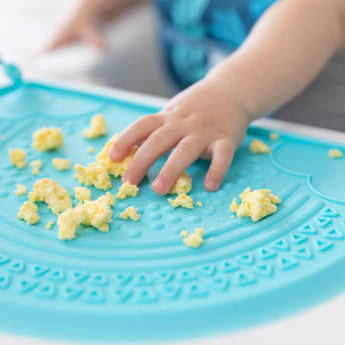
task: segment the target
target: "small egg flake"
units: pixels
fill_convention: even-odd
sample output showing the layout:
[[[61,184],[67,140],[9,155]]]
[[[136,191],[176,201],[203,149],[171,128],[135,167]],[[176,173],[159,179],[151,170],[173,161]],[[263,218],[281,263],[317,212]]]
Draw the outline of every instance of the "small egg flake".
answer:
[[[38,223],[40,219],[40,218],[37,212],[38,208],[37,205],[27,201],[25,201],[17,214],[17,218],[25,220],[25,221],[28,225],[32,225]]]
[[[188,236],[188,231],[186,230],[182,230],[180,234],[181,237],[185,237]]]
[[[102,114],[95,114],[90,121],[90,128],[84,130],[83,132],[83,136],[88,139],[92,139],[97,138],[103,136],[107,133],[106,126],[104,118]]]
[[[134,206],[129,206],[125,211],[120,214],[120,218],[123,219],[131,219],[133,221],[138,221],[140,219],[140,215],[137,211]]]
[[[15,195],[18,196],[25,195],[27,193],[27,189],[26,186],[22,185],[23,184],[19,184],[16,186]]]
[[[18,169],[22,169],[24,168],[26,164],[25,160],[26,156],[26,153],[21,149],[12,149],[10,150],[9,150],[8,154],[12,165],[15,165]]]
[[[108,192],[104,195],[102,195],[97,199],[93,201],[86,201],[78,205],[74,208],[70,208],[63,212],[59,215],[57,223],[59,227],[58,239],[63,240],[70,240],[76,238],[76,231],[80,224],[83,224],[87,226],[91,226],[103,232],[109,232],[109,224],[112,220],[112,215],[113,213],[111,208],[115,203],[114,197]]]
[[[43,128],[37,129],[33,134],[33,142],[32,147],[38,150],[39,151],[44,151],[57,150],[63,146],[64,145],[63,136],[61,129],[52,127],[49,128],[45,127]]]
[[[32,169],[31,172],[32,174],[37,175],[40,173],[40,169],[42,168],[42,164],[41,160],[37,159],[39,160],[34,160],[29,163],[31,164],[29,164]]]
[[[73,188],[74,193],[75,197],[75,199],[80,201],[83,202],[87,201],[91,201],[91,190],[85,187],[77,186]]]
[[[236,199],[233,200],[229,208],[234,213],[239,217],[250,217],[254,223],[262,218],[274,213],[278,210],[276,204],[280,204],[281,200],[279,197],[272,194],[271,190],[263,189],[251,191],[251,190],[248,186],[240,196],[241,201],[241,205],[238,205]]]
[[[280,137],[278,133],[271,132],[269,135],[269,139],[272,140],[278,140]]]
[[[56,157],[57,158],[53,158],[51,162],[55,169],[60,171],[69,170],[70,168],[70,160],[62,158]]]
[[[114,196],[118,199],[119,199],[123,200],[128,198],[129,197],[136,197],[138,193],[139,189],[136,185],[132,184],[128,181],[126,182],[120,186],[118,193]]]
[[[203,228],[197,228],[194,233],[188,234],[188,231],[186,236],[185,232],[183,236],[183,241],[187,247],[196,248],[200,247],[203,243],[204,242],[203,237],[204,233],[205,233]]]
[[[139,147],[137,146],[132,147],[128,155],[122,160],[118,162],[115,162],[110,159],[109,154],[110,150],[117,138],[119,134],[114,134],[112,138],[107,142],[100,152],[96,157],[96,161],[97,165],[100,165],[106,168],[107,172],[115,177],[122,177],[127,169],[130,162]]]
[[[50,230],[54,224],[54,221],[50,221],[46,224],[45,228],[48,230]]]
[[[181,176],[175,183],[174,185],[169,192],[169,194],[188,194],[190,191],[192,187],[192,179],[189,174],[185,172]]]
[[[67,209],[72,207],[72,202],[70,194],[68,193],[66,189],[53,180],[48,178],[42,178],[44,179],[37,180],[33,186],[33,192],[29,192],[29,200],[31,203],[38,202],[45,202],[48,206],[52,213],[57,214],[61,213]]]
[[[342,158],[344,156],[343,152],[336,148],[334,149],[329,149],[329,157],[332,158]]]
[[[199,201],[196,202],[197,206],[202,207],[203,207],[203,203]]]
[[[270,149],[266,144],[261,141],[257,139],[254,139],[251,143],[249,147],[249,149],[252,153],[257,154],[266,154],[270,153]]]
[[[95,152],[95,148],[91,146],[90,145],[87,149],[87,152],[90,153],[94,153]]]
[[[95,163],[91,163],[86,167],[81,166],[80,164],[76,164],[74,167],[76,173],[74,177],[80,181],[78,182],[88,186],[94,186],[98,189],[105,190],[109,190],[112,186],[109,175],[106,168],[101,165],[96,165]]]
[[[178,194],[176,198],[175,199],[171,199],[169,198],[168,200],[171,206],[175,208],[179,207],[183,207],[189,209],[194,209],[193,200],[191,197],[184,193],[182,194]]]

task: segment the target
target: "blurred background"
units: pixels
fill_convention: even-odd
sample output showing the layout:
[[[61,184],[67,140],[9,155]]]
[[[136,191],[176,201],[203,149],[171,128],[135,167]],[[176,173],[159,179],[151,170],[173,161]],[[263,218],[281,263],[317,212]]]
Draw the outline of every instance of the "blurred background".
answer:
[[[69,81],[85,82],[135,91],[166,97],[172,96],[176,90],[163,65],[160,55],[160,48],[156,25],[157,25],[155,9],[148,3],[140,5],[121,15],[112,22],[103,27],[106,44],[106,50],[102,52],[91,46],[80,43],[75,43],[58,49],[50,53],[43,53],[46,47],[69,19],[81,0],[0,0],[0,56],[3,60],[17,64],[27,75],[39,77],[55,77]]]
[[[24,74],[41,78],[55,77],[68,81],[84,82],[140,92],[169,98],[178,91],[169,75],[162,61],[155,9],[149,2],[131,10],[103,28],[107,49],[103,52],[85,44],[78,43],[69,45],[49,53],[43,53],[45,48],[69,19],[81,0],[0,0],[0,58],[19,65]],[[330,62],[310,87],[298,97],[280,110],[276,116],[285,120],[321,127],[345,131],[345,50],[341,50]]]

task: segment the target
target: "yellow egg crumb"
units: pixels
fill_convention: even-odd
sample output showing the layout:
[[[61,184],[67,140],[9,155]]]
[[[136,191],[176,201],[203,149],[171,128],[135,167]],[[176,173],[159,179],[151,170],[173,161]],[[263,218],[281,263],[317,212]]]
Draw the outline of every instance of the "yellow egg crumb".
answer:
[[[8,154],[12,165],[14,165],[19,169],[20,169],[24,168],[26,164],[25,160],[26,156],[26,153],[21,149],[11,149],[13,150],[9,150]]]
[[[26,223],[30,225],[38,223],[40,218],[37,212],[38,208],[37,205],[27,201],[26,200],[22,206],[21,206],[19,211],[17,214],[17,218],[20,219],[24,219]]]
[[[126,208],[126,210],[120,214],[120,218],[125,219],[130,219],[134,221],[138,221],[140,219],[140,215],[137,211],[134,206],[129,206],[131,207]]]
[[[44,128],[37,129],[33,134],[33,142],[32,147],[38,150],[39,151],[44,151],[57,150],[64,145],[63,136],[61,129],[52,127],[46,128],[48,127],[44,127]]]
[[[114,196],[118,199],[124,200],[125,199],[129,197],[136,197],[138,193],[139,189],[136,185],[132,184],[128,181],[126,182],[120,186],[118,193]]]
[[[204,233],[204,229],[200,228],[196,228],[194,233],[188,234],[188,231],[186,236],[184,233],[184,235],[183,242],[189,247],[196,248],[200,247],[203,243],[204,242],[203,237]]]
[[[329,157],[332,158],[340,158],[344,156],[343,152],[338,149],[334,148],[336,149],[330,149],[329,152]]]
[[[48,178],[44,178],[36,181],[33,187],[33,192],[29,192],[29,200],[31,203],[38,202],[45,202],[50,210],[55,214],[59,214],[67,209],[72,207],[72,201],[70,195],[65,188],[64,188],[55,181]]]
[[[263,189],[251,191],[251,190],[248,186],[240,196],[241,201],[241,205],[238,205],[236,199],[233,200],[230,206],[230,210],[234,213],[239,217],[249,217],[255,222],[268,215],[275,213],[277,210],[276,204],[281,204],[281,199],[277,196],[271,194],[271,190]]]
[[[83,204],[80,204],[74,208],[70,208],[60,214],[58,218],[59,233],[57,237],[61,240],[69,240],[76,237],[76,231],[80,224],[91,226],[103,232],[109,232],[109,224],[112,219],[112,210],[111,208],[115,203],[114,197],[108,192],[104,195],[102,195],[97,199],[93,201],[86,200]]]
[[[97,138],[106,134],[106,126],[104,118],[102,114],[97,114],[92,117],[92,118],[90,122],[90,128],[84,130],[83,132],[83,136],[88,139],[92,139]]]
[[[83,202],[87,201],[91,201],[91,190],[87,188],[78,186],[77,186],[73,188],[73,190],[75,195],[75,199],[80,201]]]
[[[105,145],[102,149],[100,153],[96,157],[96,161],[97,165],[104,166],[109,174],[113,175],[115,177],[119,177],[123,175],[127,169],[129,164],[131,160],[138,148],[139,147],[135,146],[131,149],[129,153],[122,161],[116,162],[112,161],[109,156],[109,152],[119,134],[115,134]]]
[[[17,184],[15,192],[14,192],[16,196],[18,196],[25,195],[27,191],[27,190],[26,186],[25,186],[21,184]]]
[[[189,174],[185,172],[181,176],[175,183],[174,185],[169,192],[169,194],[185,194],[189,193],[192,187],[192,179]]]
[[[39,160],[34,160],[29,163],[31,164],[29,164],[32,169],[31,172],[32,174],[36,175],[40,173],[40,169],[42,168],[42,164],[41,160],[37,159]]]
[[[54,224],[54,221],[50,221],[46,224],[45,228],[48,230],[50,230]]]
[[[251,143],[249,147],[250,151],[253,153],[259,153],[266,154],[270,153],[270,149],[266,144],[261,141],[257,139],[254,139]]]
[[[62,158],[61,158],[55,157],[57,158],[53,158],[51,162],[55,169],[60,171],[69,170],[70,168],[70,160]]]
[[[196,202],[197,206],[202,207],[203,207],[203,203],[199,201]]]
[[[272,140],[278,140],[280,137],[278,133],[271,132],[269,135],[269,139]]]
[[[74,177],[79,180],[79,182],[84,184],[88,186],[94,186],[99,189],[106,190],[110,189],[112,185],[111,184],[110,178],[106,168],[101,165],[96,165],[95,163],[91,163],[86,167],[81,166],[79,163],[74,166],[76,173]]]
[[[189,196],[187,194],[183,193],[184,194],[178,194],[176,198],[175,199],[171,199],[169,198],[168,200],[171,206],[175,208],[180,207],[188,208],[189,209],[193,209],[194,207],[193,203],[193,199]]]
[[[182,230],[180,234],[181,237],[185,237],[188,236],[188,231],[186,230]]]
[[[87,148],[87,152],[90,153],[94,153],[95,152],[95,148],[90,146]]]

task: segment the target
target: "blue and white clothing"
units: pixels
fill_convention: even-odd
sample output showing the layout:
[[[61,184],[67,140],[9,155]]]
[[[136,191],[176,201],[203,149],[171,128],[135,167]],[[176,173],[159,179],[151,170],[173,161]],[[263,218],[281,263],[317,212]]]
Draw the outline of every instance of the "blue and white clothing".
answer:
[[[155,0],[160,15],[161,23],[161,39],[166,60],[169,68],[178,86],[183,89],[204,77],[208,70],[225,57],[230,54],[240,46],[257,20],[267,8],[278,0]]]

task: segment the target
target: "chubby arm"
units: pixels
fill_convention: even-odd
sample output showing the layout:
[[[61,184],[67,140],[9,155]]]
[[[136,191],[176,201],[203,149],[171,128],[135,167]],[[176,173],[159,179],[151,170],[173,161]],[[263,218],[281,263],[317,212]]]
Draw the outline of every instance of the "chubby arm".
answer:
[[[230,57],[211,71],[209,76],[218,80],[231,90],[235,88],[238,96],[243,102],[251,118],[259,117],[275,110],[301,92],[316,76],[332,55],[345,43],[345,0],[280,0],[269,9],[258,22],[240,49]]]
[[[304,89],[313,79],[332,55],[342,46],[345,38],[345,0],[280,0],[267,11],[254,28],[244,44],[232,55],[208,73],[204,79],[174,97],[163,110],[157,114],[144,117],[127,128],[116,141],[109,155],[115,161],[123,158],[134,144],[143,143],[132,160],[122,179],[138,185],[149,168],[159,157],[175,147],[152,185],[153,190],[159,194],[166,194],[180,175],[199,157],[211,158],[211,164],[204,183],[206,189],[213,191],[218,189],[231,163],[234,152],[243,140],[249,122],[274,110],[288,101]]]

